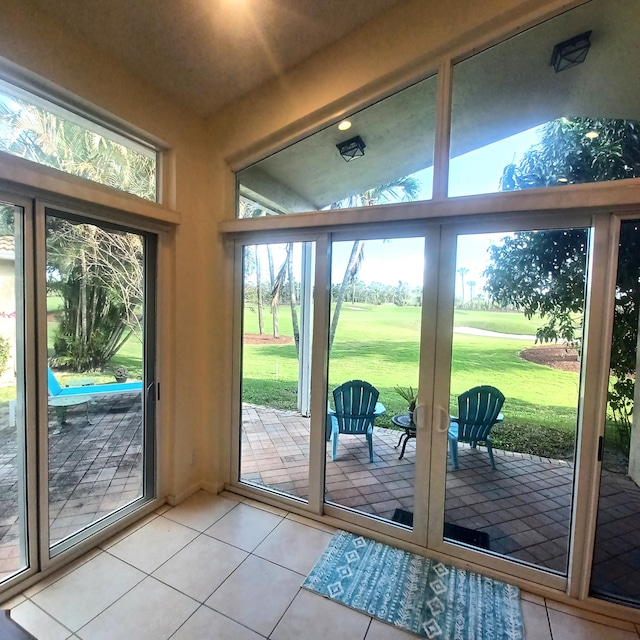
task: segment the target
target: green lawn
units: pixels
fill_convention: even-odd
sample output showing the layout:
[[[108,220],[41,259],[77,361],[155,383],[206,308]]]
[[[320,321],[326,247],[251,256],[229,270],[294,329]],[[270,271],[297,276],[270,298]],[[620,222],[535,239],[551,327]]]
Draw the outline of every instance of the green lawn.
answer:
[[[535,335],[536,330],[543,322],[537,317],[528,320],[523,313],[502,311],[488,311],[461,309],[456,309],[454,317],[454,326],[462,326],[469,327],[502,333],[522,335]]]
[[[562,455],[571,449],[574,438],[579,379],[577,374],[559,371],[525,361],[517,354],[534,343],[521,340],[454,334],[452,361],[450,411],[455,414],[457,394],[480,383],[498,387],[505,394],[504,423],[493,430],[496,446],[546,455]],[[329,364],[329,387],[333,388],[348,379],[364,378],[378,388],[388,413],[377,422],[382,426],[391,426],[391,416],[405,411],[405,402],[394,390],[395,386],[417,386],[421,309],[416,307],[352,305],[347,303],[343,308]],[[294,344],[245,345],[243,359],[243,401],[284,409],[295,409],[297,405],[298,362]],[[533,335],[539,323],[535,318],[530,320],[517,313],[468,310],[455,310],[455,325],[512,334]],[[133,378],[141,378],[142,346],[138,336],[132,335],[113,361],[113,366],[123,364],[129,368]],[[284,305],[278,312],[281,336],[292,336],[290,310]],[[107,372],[92,374],[58,374],[60,381],[88,377],[98,381],[110,381],[113,377]],[[245,310],[245,333],[257,333],[257,313],[248,304]],[[271,316],[268,310],[265,314],[266,332],[271,333]],[[49,323],[50,340],[54,325]]]
[[[572,447],[575,429],[579,378],[577,374],[560,371],[528,362],[519,357],[519,351],[534,344],[527,341],[454,334],[451,383],[451,411],[455,412],[457,394],[477,384],[490,384],[499,388],[507,398],[504,408],[505,423],[494,429],[495,445],[533,452],[559,455]],[[388,413],[377,422],[383,426],[391,426],[390,416],[405,411],[405,403],[394,390],[394,386],[417,386],[420,308],[384,306],[373,307],[344,305],[330,358],[329,383],[330,389],[348,379],[364,378],[379,389]],[[279,408],[296,409],[298,364],[294,344],[270,345],[245,345],[243,361],[243,400]],[[456,326],[470,326],[505,333],[530,335],[535,333],[536,322],[514,313],[475,311],[456,311]],[[288,308],[282,307],[279,315],[281,335],[291,335],[291,320]],[[256,314],[249,311],[245,316],[245,333],[257,332]],[[265,320],[269,330],[271,317],[266,313]]]
[[[138,380],[142,379],[142,341],[139,333],[133,333],[128,339],[116,355],[112,359],[108,369],[103,372],[74,373],[62,371],[56,372],[56,378],[63,385],[69,381],[91,380],[100,383],[113,382],[114,378],[110,370],[120,365],[126,366],[130,375],[129,380]],[[54,322],[49,322],[47,327],[48,333],[49,356],[53,355],[52,343],[56,325]]]

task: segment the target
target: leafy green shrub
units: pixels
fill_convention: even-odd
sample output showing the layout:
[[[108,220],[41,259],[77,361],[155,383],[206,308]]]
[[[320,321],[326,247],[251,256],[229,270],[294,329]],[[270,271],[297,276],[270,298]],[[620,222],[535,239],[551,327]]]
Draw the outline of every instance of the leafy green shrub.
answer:
[[[0,374],[4,373],[7,367],[11,351],[11,344],[9,339],[2,336],[0,336]]]

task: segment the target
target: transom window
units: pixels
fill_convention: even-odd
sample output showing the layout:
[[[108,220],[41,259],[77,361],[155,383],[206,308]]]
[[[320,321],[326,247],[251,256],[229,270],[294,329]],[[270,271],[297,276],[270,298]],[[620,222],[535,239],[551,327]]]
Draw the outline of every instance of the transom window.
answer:
[[[0,150],[13,155],[153,201],[157,200],[157,150],[113,131],[86,118],[6,82],[0,80]]]

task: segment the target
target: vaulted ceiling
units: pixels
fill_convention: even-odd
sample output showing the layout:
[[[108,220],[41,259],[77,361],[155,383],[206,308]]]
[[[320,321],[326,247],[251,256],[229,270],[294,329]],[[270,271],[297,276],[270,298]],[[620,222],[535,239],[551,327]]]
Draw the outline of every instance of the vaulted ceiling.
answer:
[[[401,0],[54,0],[25,0],[33,3],[68,28],[70,37],[78,34],[122,62],[142,77],[200,115],[209,115],[220,107],[268,81],[359,27]]]
[[[204,117],[290,69],[376,17],[407,0],[106,0],[22,0],[37,6],[68,28],[70,39],[78,34],[122,62],[153,85]],[[454,75],[451,155],[457,156],[561,116],[584,116],[640,120],[640,86],[633,67],[640,53],[640,3],[636,0],[593,0],[455,66]],[[414,88],[352,116],[353,128],[346,134],[331,126],[267,159],[240,175],[247,194],[261,194],[265,201],[284,210],[319,209],[337,200],[432,166],[435,122],[435,77]],[[593,45],[584,64],[556,74],[549,63],[554,44],[591,29]],[[365,157],[346,166],[336,150],[336,143],[359,134],[367,145]]]

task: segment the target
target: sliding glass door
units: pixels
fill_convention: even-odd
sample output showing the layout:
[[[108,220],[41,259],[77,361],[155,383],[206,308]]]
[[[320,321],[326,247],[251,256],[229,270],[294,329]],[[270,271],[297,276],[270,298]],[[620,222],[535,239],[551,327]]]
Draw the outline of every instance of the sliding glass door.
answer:
[[[28,287],[25,249],[30,246],[25,240],[25,230],[29,229],[32,221],[29,203],[17,204],[18,200],[8,201],[0,198],[0,585],[8,583],[34,568],[34,549],[28,545],[34,534],[35,513],[28,510],[28,504],[34,504],[34,450],[32,401],[27,411],[27,384],[25,364],[27,357],[33,358],[33,351],[26,353],[26,291]],[[29,295],[29,304],[32,309],[32,290]]]
[[[151,235],[88,220],[66,212],[47,208],[45,212],[46,338],[47,419],[48,487],[46,506],[50,553],[56,554],[155,496],[154,409],[156,392],[154,371],[155,295],[155,238]]]
[[[640,606],[640,540],[638,533],[640,526],[640,414],[634,411],[634,405],[640,401],[640,394],[637,382],[638,355],[638,328],[640,301],[640,218],[621,221],[618,249],[618,264],[614,292],[614,305],[609,366],[608,402],[605,422],[604,434],[601,438],[598,455],[601,465],[597,522],[591,579],[591,594],[596,597],[620,602],[636,607]]]
[[[428,441],[429,422],[425,407],[417,406],[419,386],[423,404],[430,400],[432,372],[420,362],[425,348],[433,360],[435,336],[435,301],[438,253],[438,227],[421,224],[402,233],[393,229],[387,237],[371,234],[316,237],[314,241],[293,236],[293,241],[238,244],[236,267],[243,276],[238,278],[237,303],[242,318],[238,339],[240,407],[238,413],[233,474],[237,484],[264,491],[311,511],[329,513],[385,529],[407,540],[425,543],[424,523],[426,518],[429,461],[419,451]],[[425,298],[424,279],[427,270],[431,284]],[[418,416],[422,416],[423,429],[418,428]]]
[[[310,398],[312,334],[311,320],[313,307],[315,242],[286,242],[249,245],[242,248],[242,335],[241,424],[239,448],[239,481],[305,502],[309,499],[310,412]]]
[[[328,504],[409,529],[413,528],[415,500],[417,426],[414,418],[418,394],[425,263],[425,236],[383,239],[360,237],[352,240],[334,241],[331,247],[331,310],[328,340],[329,359],[326,434],[325,500]]]
[[[88,219],[80,214],[47,207],[33,200],[0,196],[0,592],[37,570],[47,568],[57,556],[156,497],[155,458],[155,400],[156,235]]]
[[[592,218],[585,216],[566,217],[561,226],[552,216],[529,216],[508,227],[501,221],[409,224],[391,227],[325,234],[315,241],[317,256],[314,276],[306,276],[298,258],[305,243],[270,245],[282,258],[291,255],[293,268],[285,267],[281,284],[270,280],[266,244],[239,245],[242,264],[242,424],[237,436],[239,450],[236,482],[302,502],[302,507],[467,560],[523,576],[554,588],[566,588],[576,509],[576,473],[583,428],[592,433],[596,423],[582,412],[585,367],[583,341],[594,256]],[[314,324],[301,325],[296,338],[292,312],[308,292],[313,290]],[[314,362],[303,365],[302,344],[313,335]],[[279,344],[271,332],[277,309],[283,341]],[[300,397],[311,388],[311,404],[303,405]]]
[[[447,240],[451,249],[447,278],[453,296],[439,316],[451,330],[451,349],[439,360],[449,372],[448,379],[441,375],[449,423],[438,441],[439,474],[444,474],[444,508],[434,515],[444,520],[440,531],[448,545],[478,550],[561,576],[567,576],[572,516],[577,437],[580,418],[581,346],[585,315],[590,228],[583,226],[552,228],[541,225],[522,230],[451,232]]]

